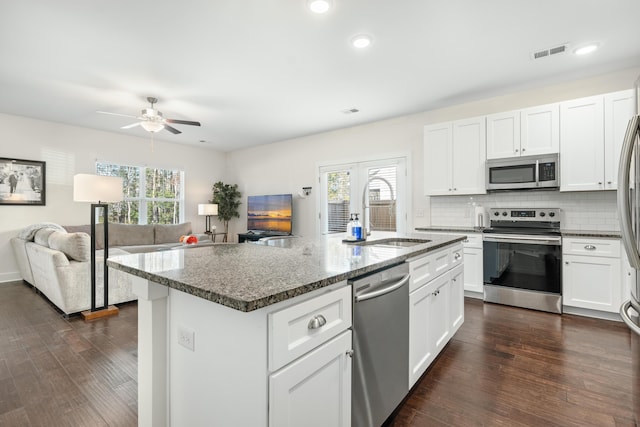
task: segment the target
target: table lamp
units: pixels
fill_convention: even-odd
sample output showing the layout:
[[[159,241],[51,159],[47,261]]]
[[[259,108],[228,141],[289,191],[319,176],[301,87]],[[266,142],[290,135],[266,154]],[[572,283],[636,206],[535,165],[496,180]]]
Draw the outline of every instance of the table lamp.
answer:
[[[77,202],[91,202],[91,306],[90,310],[82,312],[83,317],[87,320],[113,315],[118,315],[118,307],[108,305],[108,279],[107,260],[109,251],[108,242],[108,202],[123,201],[123,181],[121,177],[104,176],[88,174],[75,174],[74,179],[74,186],[73,199]],[[101,209],[103,216],[104,241],[103,272],[104,296],[103,306],[96,308],[96,209]]]
[[[218,215],[218,204],[198,204],[198,215],[202,215],[206,216],[205,221],[205,234],[212,234],[211,227],[211,216]],[[215,225],[214,228],[215,230]]]

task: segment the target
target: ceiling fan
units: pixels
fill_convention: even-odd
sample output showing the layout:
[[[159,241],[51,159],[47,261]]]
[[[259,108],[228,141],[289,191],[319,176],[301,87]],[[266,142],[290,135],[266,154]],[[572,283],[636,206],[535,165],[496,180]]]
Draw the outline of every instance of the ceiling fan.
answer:
[[[141,126],[145,130],[152,133],[165,129],[174,134],[179,134],[182,132],[169,125],[172,124],[177,124],[197,126],[201,126],[200,122],[164,118],[161,112],[154,108],[154,104],[158,101],[156,97],[147,97],[147,101],[151,104],[151,107],[142,109],[140,116],[135,116],[101,111],[97,111],[98,113],[135,118],[140,121],[121,127],[121,129],[129,129],[137,126]]]

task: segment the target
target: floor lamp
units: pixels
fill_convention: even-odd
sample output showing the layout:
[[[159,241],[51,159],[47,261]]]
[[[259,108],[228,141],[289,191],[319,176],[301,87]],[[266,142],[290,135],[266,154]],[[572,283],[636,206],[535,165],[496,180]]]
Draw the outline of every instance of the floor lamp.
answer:
[[[108,305],[108,277],[107,260],[109,251],[108,242],[108,203],[123,200],[123,178],[88,174],[75,174],[74,179],[74,202],[91,202],[91,306],[90,310],[82,312],[84,319],[89,320],[118,314],[118,307]],[[103,228],[104,232],[103,281],[104,299],[102,307],[96,307],[96,209],[101,209],[103,216]]]
[[[211,216],[218,215],[218,204],[198,204],[198,215],[205,215],[205,234],[211,235],[213,233],[211,229]],[[214,231],[215,230],[216,226],[213,226]]]

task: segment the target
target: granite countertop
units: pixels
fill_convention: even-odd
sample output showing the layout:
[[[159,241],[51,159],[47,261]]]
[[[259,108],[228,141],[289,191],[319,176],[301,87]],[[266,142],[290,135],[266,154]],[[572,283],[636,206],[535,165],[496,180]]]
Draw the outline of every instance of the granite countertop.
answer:
[[[111,257],[107,260],[108,266],[240,311],[249,312],[344,280],[353,278],[388,266],[397,264],[415,256],[427,253],[465,239],[465,235],[447,235],[411,234],[399,236],[394,233],[374,233],[364,246],[341,242],[345,235],[334,235],[315,239],[305,238],[294,238],[272,241],[265,245],[248,243],[236,244],[223,243],[188,249],[176,249]],[[430,240],[410,247],[390,247],[370,246],[371,242],[391,237],[401,237]]]
[[[568,230],[562,229],[561,233],[563,237],[588,237],[611,238],[621,238],[621,231],[612,231],[590,230]]]
[[[440,232],[463,233],[481,233],[484,229],[484,227],[464,226],[429,226],[425,227],[416,227],[415,230],[419,232]]]
[[[561,229],[561,235],[565,237],[587,237],[610,238],[621,238],[621,231],[601,230],[581,230]],[[465,226],[428,226],[424,227],[416,227],[415,230],[419,232],[440,232],[463,233],[481,233],[485,229],[481,227]]]

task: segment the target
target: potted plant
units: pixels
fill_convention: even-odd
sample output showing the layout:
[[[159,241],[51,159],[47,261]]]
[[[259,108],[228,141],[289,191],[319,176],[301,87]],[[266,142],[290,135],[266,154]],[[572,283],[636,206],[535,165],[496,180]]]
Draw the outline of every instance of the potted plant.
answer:
[[[241,193],[238,189],[237,184],[230,185],[219,181],[214,184],[213,189],[213,197],[210,203],[218,204],[218,219],[223,222],[225,235],[223,240],[226,241],[227,237],[229,221],[234,217],[238,218],[240,217],[238,209],[241,203],[240,201]]]

